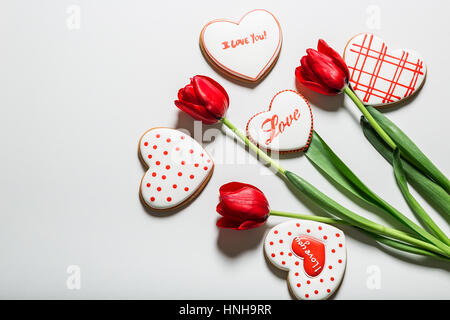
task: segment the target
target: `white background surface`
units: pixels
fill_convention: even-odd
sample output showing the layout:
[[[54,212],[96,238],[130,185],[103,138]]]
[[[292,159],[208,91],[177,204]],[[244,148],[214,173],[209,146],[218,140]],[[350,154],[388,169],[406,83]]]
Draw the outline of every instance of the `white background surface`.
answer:
[[[262,242],[268,228],[285,219],[272,216],[266,227],[244,232],[220,230],[215,226],[219,186],[233,180],[255,184],[267,194],[273,209],[316,214],[321,212],[298,201],[282,181],[246,154],[242,147],[220,132],[212,142],[202,141],[215,158],[216,168],[211,180],[199,197],[187,207],[173,214],[154,215],[142,206],[138,196],[139,181],[145,172],[137,156],[138,139],[154,125],[193,129],[191,119],[177,111],[173,104],[178,89],[186,84],[192,75],[203,74],[214,77],[227,89],[231,99],[228,118],[242,128],[251,115],[266,108],[272,96],[281,89],[295,89],[294,70],[307,47],[314,47],[321,36],[341,53],[349,37],[360,32],[371,31],[383,38],[393,47],[410,47],[423,54],[429,69],[427,80],[419,95],[387,113],[445,173],[450,174],[448,139],[450,109],[448,103],[450,3],[446,1],[279,1],[135,1],[4,1],[0,1],[0,134],[1,138],[0,207],[0,298],[147,298],[290,299],[284,273],[269,266],[263,255]],[[359,232],[345,227],[348,243],[348,263],[346,275],[335,299],[449,298],[449,264],[397,254],[378,246]],[[252,88],[232,83],[215,72],[205,61],[198,46],[198,35],[203,25],[214,18],[237,19],[253,8],[264,8],[273,12],[282,24],[284,41],[278,63],[262,84]],[[374,190],[409,216],[413,217],[395,184],[391,167],[366,141],[359,127],[359,113],[350,101],[342,96],[327,98],[307,92],[315,115],[315,129],[354,171]],[[282,165],[300,174],[326,193],[360,214],[378,221],[382,220],[342,195],[320,175],[304,157],[282,159]],[[77,264],[81,269],[81,290],[68,290],[66,268]],[[69,5],[77,5],[81,10],[81,29],[71,31],[67,26]],[[380,30],[369,29],[368,5],[376,5],[380,10]],[[381,288],[373,291],[366,285],[374,265],[380,272]],[[438,214],[430,209],[430,213],[448,233],[449,227]]]

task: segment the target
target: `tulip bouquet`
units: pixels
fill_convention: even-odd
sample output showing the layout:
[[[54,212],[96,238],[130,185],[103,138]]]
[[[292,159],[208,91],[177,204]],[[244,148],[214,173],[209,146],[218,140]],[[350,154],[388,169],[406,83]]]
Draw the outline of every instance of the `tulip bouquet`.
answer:
[[[331,158],[337,160],[332,164],[338,166],[332,171],[332,176],[339,181],[360,198],[370,203],[375,203],[386,211],[401,218],[403,222],[413,230],[413,234],[376,223],[357,214],[344,207],[320,191],[308,182],[296,174],[285,169],[277,162],[254,144],[224,116],[229,106],[229,96],[223,87],[211,78],[204,76],[194,76],[188,85],[179,90],[175,105],[195,119],[207,124],[221,122],[240,138],[260,159],[269,164],[289,183],[320,207],[332,215],[338,216],[341,220],[332,219],[324,221],[325,218],[302,215],[279,211],[269,211],[267,201],[261,191],[255,187],[234,183],[221,187],[221,202],[217,207],[217,211],[224,216],[218,222],[218,226],[223,228],[246,229],[264,224],[270,214],[294,218],[306,219],[332,223],[345,223],[367,232],[380,242],[400,250],[418,254],[446,259],[450,259],[450,247],[416,225],[369,190],[331,150],[318,135],[314,133],[314,153],[322,153],[321,149],[326,156],[321,157],[317,156],[318,161],[327,161]],[[239,197],[232,195],[237,193]]]
[[[385,203],[365,186],[359,180],[331,150],[322,140],[318,143],[313,143],[305,156],[337,183],[355,195],[366,199],[386,212],[390,213],[422,238],[441,247],[450,245],[450,240],[431,218],[409,191],[407,180],[440,212],[450,217],[450,182],[406,135],[380,112],[371,106],[365,106],[349,85],[349,73],[348,68],[341,56],[323,41],[319,40],[317,49],[307,49],[307,55],[301,58],[301,65],[294,70],[297,81],[302,85],[316,92],[327,95],[336,95],[344,92],[355,104],[362,113],[361,124],[365,135],[372,144],[387,160],[393,164],[396,181],[407,203],[429,232],[426,231]]]

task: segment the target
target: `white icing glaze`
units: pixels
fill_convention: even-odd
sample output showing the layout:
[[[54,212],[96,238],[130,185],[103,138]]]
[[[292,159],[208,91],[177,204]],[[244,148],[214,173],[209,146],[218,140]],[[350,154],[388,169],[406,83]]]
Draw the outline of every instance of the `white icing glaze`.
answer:
[[[301,220],[294,219],[280,224],[271,229],[266,236],[264,244],[264,249],[266,256],[270,262],[280,269],[288,271],[288,276],[287,280],[292,293],[299,299],[311,300],[326,299],[332,295],[339,286],[344,276],[346,265],[346,242],[344,233],[340,230],[330,225],[313,221]],[[324,249],[324,259],[318,259],[322,255],[318,254],[319,250],[313,250],[310,244],[303,240],[302,244],[304,247],[305,257],[299,257],[298,251],[293,250],[293,242],[299,243],[301,237],[304,239],[311,239],[320,244],[320,248]],[[304,267],[304,263],[313,263],[311,270],[316,272],[314,276],[307,274]],[[322,262],[321,264],[315,263],[316,258]],[[305,261],[309,258],[309,262]]]
[[[265,10],[258,9],[249,12],[241,18],[239,22],[222,19],[214,20],[205,25],[201,32],[200,39],[203,50],[216,65],[235,76],[251,81],[256,81],[265,74],[276,60],[280,51],[282,42],[282,34],[280,25],[274,15]]]
[[[300,151],[306,149],[309,144],[313,129],[313,118],[311,109],[307,101],[302,95],[295,91],[291,90],[285,90],[277,93],[273,98],[269,106],[269,110],[254,115],[247,123],[247,136],[254,142],[263,148],[281,152],[296,151]]]
[[[394,103],[411,95],[420,88],[425,78],[427,69],[423,59],[416,51],[404,49],[394,50],[389,49],[383,40],[369,33],[362,33],[352,38],[348,43],[345,49],[344,58],[349,68],[350,76],[349,82],[355,92],[364,104],[378,106]]]
[[[184,133],[175,129],[165,128],[153,128],[146,132],[141,138],[139,148],[142,159],[149,168],[142,179],[140,190],[142,198],[149,207],[161,210],[173,208],[181,204],[193,195],[204,183],[209,178],[211,171],[214,167],[212,159],[199,143]]]

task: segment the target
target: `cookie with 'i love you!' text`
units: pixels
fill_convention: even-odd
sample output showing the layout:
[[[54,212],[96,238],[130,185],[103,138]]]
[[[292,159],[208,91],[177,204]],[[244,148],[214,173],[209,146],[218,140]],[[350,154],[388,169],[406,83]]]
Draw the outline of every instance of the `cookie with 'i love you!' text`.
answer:
[[[239,21],[235,21],[224,19],[218,19],[211,21],[204,26],[200,34],[200,47],[207,60],[222,71],[239,80],[243,80],[247,82],[258,82],[271,70],[279,56],[282,44],[282,34],[280,25],[278,21],[272,13],[263,9],[256,9],[245,14]]]

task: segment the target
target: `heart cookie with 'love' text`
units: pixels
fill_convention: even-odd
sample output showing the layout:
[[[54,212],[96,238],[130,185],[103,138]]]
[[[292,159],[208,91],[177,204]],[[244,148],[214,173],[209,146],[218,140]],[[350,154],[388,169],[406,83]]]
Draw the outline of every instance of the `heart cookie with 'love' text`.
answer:
[[[148,130],[141,138],[139,144],[139,151],[140,157],[148,169],[141,181],[140,190],[140,195],[145,204],[154,210],[166,210],[173,209],[185,204],[198,195],[211,177],[214,167],[213,160],[202,146],[188,135],[178,130],[158,127]]]
[[[282,34],[280,24],[272,13],[262,9],[258,9],[249,12],[242,17],[238,22],[222,19],[213,20],[205,25],[202,30],[200,36],[200,46],[207,59],[220,69],[235,77],[252,82],[257,82],[268,73],[278,58],[282,43]]]
[[[264,247],[265,254],[269,261],[277,267],[288,272],[287,280],[291,291],[298,299],[315,300],[328,298],[337,290],[344,276],[347,257],[345,235],[341,230],[327,224],[312,221],[300,220],[292,220],[280,224],[271,229],[265,238]]]
[[[277,93],[271,100],[268,110],[255,114],[248,122],[246,128],[247,135],[251,141],[264,149],[279,152],[287,152],[302,151],[306,150],[310,143],[313,131],[313,117],[311,109],[308,102],[302,95],[295,91],[291,90],[285,90]]]
[[[423,59],[416,51],[404,49],[391,50],[383,40],[369,33],[361,33],[349,40],[344,52],[344,59],[349,68],[350,76],[349,82],[352,88],[365,105],[382,106],[397,102],[410,96],[420,89],[424,81],[426,75],[427,69]]]

